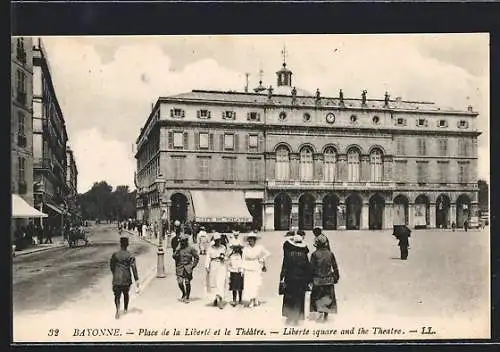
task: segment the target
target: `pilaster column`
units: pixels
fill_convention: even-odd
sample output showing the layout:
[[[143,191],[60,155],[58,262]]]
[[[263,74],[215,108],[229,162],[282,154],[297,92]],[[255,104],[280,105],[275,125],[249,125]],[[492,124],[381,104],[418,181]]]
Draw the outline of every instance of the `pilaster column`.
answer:
[[[322,202],[317,202],[315,203],[314,220],[314,227],[322,227],[323,221],[322,206]]]
[[[450,228],[452,222],[456,222],[456,203],[452,203],[450,206],[450,208],[448,220],[448,228]],[[456,224],[457,226],[459,225],[457,224]]]
[[[362,204],[360,224],[360,229],[364,230],[369,229],[369,203],[365,202],[362,203]]]
[[[273,180],[276,178],[275,177],[276,158],[274,153],[267,153],[266,152],[265,157],[266,162],[265,163],[266,167],[265,174],[265,179],[268,180]]]
[[[266,203],[263,208],[264,213],[263,216],[263,224],[264,230],[269,231],[274,230],[274,204],[272,203]]]
[[[386,203],[384,209],[383,221],[384,221],[383,225],[383,229],[392,229],[393,227],[393,216],[392,212],[393,204],[391,201],[390,203]]]
[[[436,227],[436,204],[434,203],[430,203],[429,206],[429,220],[430,224],[429,224],[428,228],[432,229]]]
[[[341,201],[342,202],[339,202],[336,212],[337,210],[337,229],[340,230],[345,230],[346,228],[346,210],[345,203]]]
[[[290,174],[290,180],[299,180],[299,155],[296,153],[291,153],[290,156],[290,163],[291,167]]]
[[[298,202],[294,202],[292,203],[291,218],[291,227],[298,228],[299,224],[299,206]]]
[[[414,203],[409,203],[408,206],[408,213],[409,211],[408,218],[408,227],[410,228],[414,228],[415,224],[414,216],[415,210],[415,208]]]
[[[340,154],[338,155],[337,164],[337,176],[336,181],[341,182],[346,182],[347,180],[347,158],[346,154]]]

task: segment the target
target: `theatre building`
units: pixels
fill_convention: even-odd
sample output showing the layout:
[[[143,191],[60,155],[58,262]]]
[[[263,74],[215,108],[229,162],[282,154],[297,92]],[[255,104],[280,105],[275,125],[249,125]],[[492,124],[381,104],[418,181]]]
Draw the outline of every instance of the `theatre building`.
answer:
[[[392,99],[387,95],[369,100],[367,91],[360,91],[360,98],[344,98],[342,90],[334,97],[322,96],[321,92],[309,93],[292,85],[292,71],[284,64],[277,74],[277,86],[265,88],[261,84],[253,92],[207,91],[198,90],[158,99],[137,140],[137,162],[136,181],[138,188],[137,217],[152,222],[160,218],[160,198],[163,217],[169,220],[216,222],[243,221],[251,216],[254,226],[269,230],[285,230],[293,226],[308,230],[318,225],[326,229],[387,229],[399,224],[406,224],[413,228],[445,228],[455,223],[460,228],[466,219],[473,222],[477,219],[478,203],[477,171],[477,113],[470,106],[462,110],[441,109],[433,103]],[[157,182],[159,175],[166,180],[164,192],[160,195]]]

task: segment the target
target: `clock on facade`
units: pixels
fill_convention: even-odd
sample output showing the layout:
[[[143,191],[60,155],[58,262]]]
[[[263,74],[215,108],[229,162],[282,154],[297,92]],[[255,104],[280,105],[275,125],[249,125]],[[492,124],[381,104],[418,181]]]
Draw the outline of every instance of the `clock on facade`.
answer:
[[[335,115],[332,113],[330,113],[326,115],[326,121],[329,123],[334,123],[335,121]]]

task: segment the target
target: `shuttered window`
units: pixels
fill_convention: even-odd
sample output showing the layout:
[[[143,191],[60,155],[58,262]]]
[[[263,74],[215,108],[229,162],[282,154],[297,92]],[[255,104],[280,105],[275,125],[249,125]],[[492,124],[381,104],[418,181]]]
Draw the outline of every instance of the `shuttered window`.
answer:
[[[200,132],[199,135],[199,149],[208,149],[209,147],[209,133],[207,132]]]

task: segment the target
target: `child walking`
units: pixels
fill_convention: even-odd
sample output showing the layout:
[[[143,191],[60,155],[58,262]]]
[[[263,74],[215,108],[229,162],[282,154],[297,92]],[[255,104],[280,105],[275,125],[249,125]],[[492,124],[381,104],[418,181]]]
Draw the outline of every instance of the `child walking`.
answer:
[[[230,249],[230,253],[228,257],[228,270],[230,274],[229,277],[230,281],[229,284],[229,288],[232,292],[233,300],[231,304],[234,308],[238,304],[242,303],[243,279],[242,256],[242,245],[236,243],[231,245]],[[237,297],[238,299],[238,303],[237,302]]]

